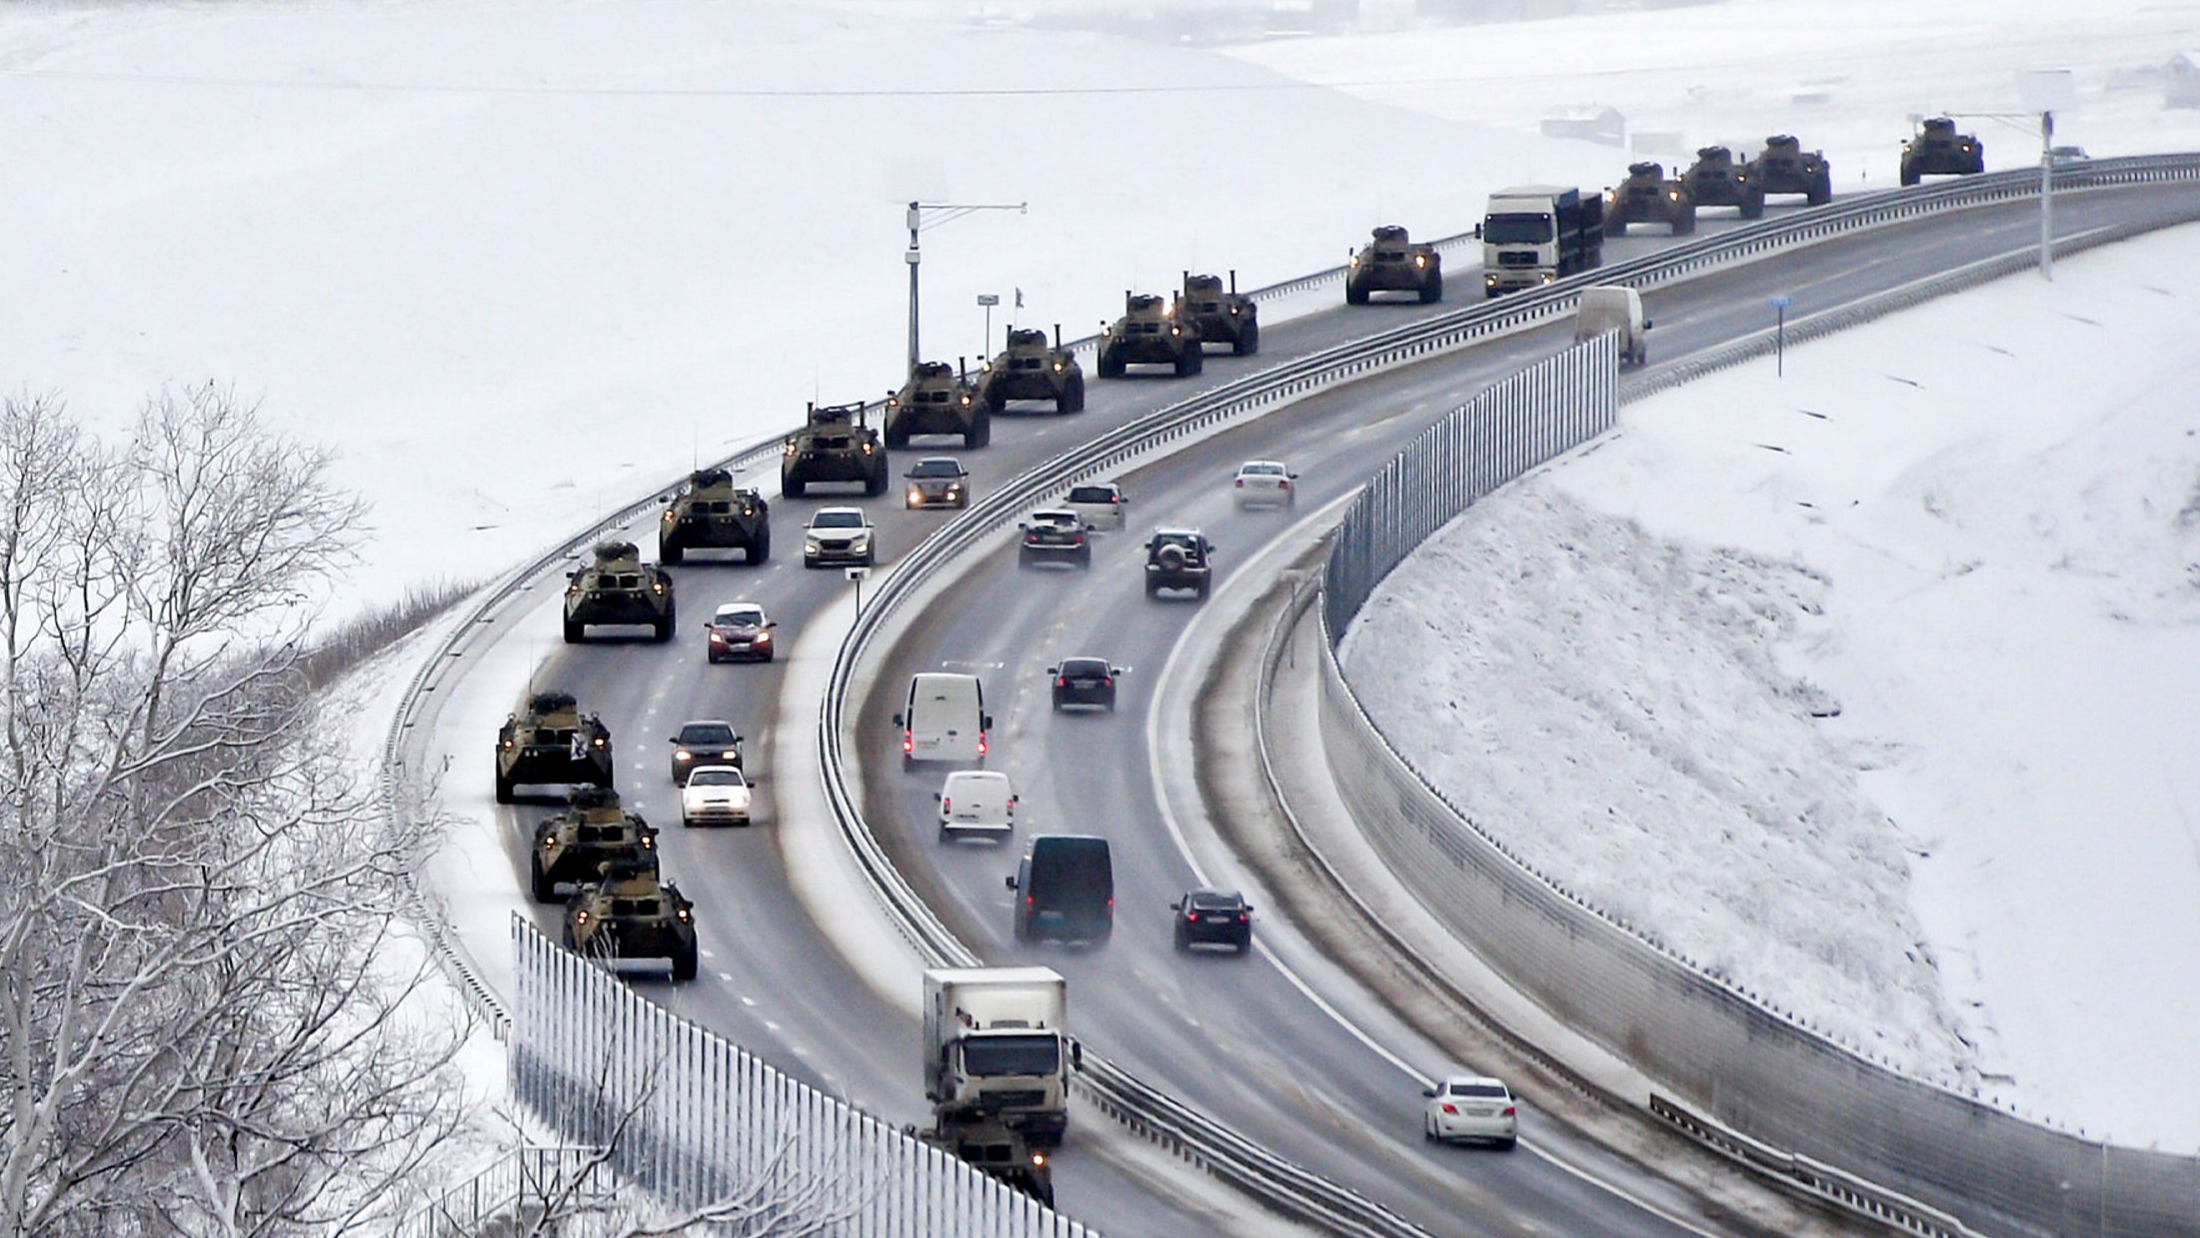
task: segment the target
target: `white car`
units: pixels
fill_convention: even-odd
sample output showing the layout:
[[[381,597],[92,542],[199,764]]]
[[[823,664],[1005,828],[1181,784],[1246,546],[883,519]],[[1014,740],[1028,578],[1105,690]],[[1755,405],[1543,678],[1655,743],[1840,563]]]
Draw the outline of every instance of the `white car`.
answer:
[[[950,842],[965,838],[984,838],[999,842],[1007,841],[1015,829],[1015,810],[1018,800],[1008,774],[992,771],[958,770],[948,774],[941,789],[934,797],[938,804],[938,836],[940,842]]]
[[[1424,1138],[1431,1141],[1477,1140],[1494,1142],[1500,1150],[1512,1150],[1517,1140],[1517,1101],[1503,1082],[1487,1076],[1450,1076],[1422,1094],[1428,1098],[1424,1118]]]
[[[874,532],[862,508],[850,506],[820,507],[812,516],[804,532],[804,567],[811,568],[830,563],[868,566],[875,563]]]
[[[682,825],[688,827],[704,824],[728,824],[746,826],[751,822],[751,789],[741,769],[723,765],[699,766],[691,772],[681,792]]]
[[[1234,478],[1233,495],[1236,504],[1240,509],[1258,505],[1269,505],[1291,508],[1295,506],[1295,490],[1293,483],[1297,476],[1283,462],[1255,460],[1241,464]]]
[[[1108,482],[1080,484],[1071,488],[1062,504],[1063,508],[1075,513],[1081,520],[1094,529],[1122,530],[1125,526],[1127,499],[1118,483]]]

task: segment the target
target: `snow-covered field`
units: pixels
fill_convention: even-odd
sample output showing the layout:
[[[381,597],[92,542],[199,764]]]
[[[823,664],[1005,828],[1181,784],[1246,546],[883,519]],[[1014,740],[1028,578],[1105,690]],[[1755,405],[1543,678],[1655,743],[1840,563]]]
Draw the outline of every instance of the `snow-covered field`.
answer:
[[[311,4],[220,0],[188,4],[0,6],[0,113],[11,192],[0,194],[0,390],[59,393],[89,418],[120,425],[160,386],[213,378],[261,400],[270,425],[342,450],[340,478],[374,503],[363,565],[327,604],[336,615],[430,577],[490,575],[691,465],[792,425],[804,401],[876,395],[898,380],[905,339],[904,202],[1029,203],[952,222],[924,234],[925,352],[946,359],[984,351],[978,293],[1000,294],[996,338],[1020,289],[1023,322],[1090,332],[1128,287],[1166,288],[1182,268],[1233,269],[1251,286],[1332,264],[1376,222],[1437,234],[1469,226],[1486,189],[1517,180],[1616,182],[1626,151],[1536,136],[1541,117],[1594,101],[1687,146],[1791,130],[1833,157],[1839,187],[1887,183],[1910,112],[2015,110],[2015,68],[2071,67],[2082,99],[2058,135],[2102,154],[2200,147],[2200,113],[2164,111],[2146,76],[2200,28],[2192,8],[2128,3],[1811,4],[1762,0],[1450,31],[1269,43],[1228,54],[936,20],[931,11],[702,0],[380,0]],[[2195,938],[2143,884],[2176,879],[2177,863],[2101,845],[2168,800],[2167,756],[2140,775],[2111,761],[2188,736],[2162,725],[2134,742],[2067,653],[2014,679],[2055,691],[2056,709],[1936,678],[1953,661],[1810,653],[1808,639],[1868,650],[1873,631],[1840,626],[1857,571],[1845,560],[1793,570],[1806,544],[1757,546],[1762,571],[1702,530],[1671,547],[1645,490],[1640,545],[1667,572],[1730,571],[1735,594],[1774,599],[1750,646],[1725,623],[1736,666],[1649,665],[1682,616],[1665,614],[1596,693],[1661,682],[1715,725],[1737,721],[1748,684],[1809,680],[1844,704],[1841,720],[1789,728],[1796,750],[1870,751],[1879,770],[1843,785],[1823,768],[1753,786],[1759,840],[1812,886],[1845,882],[1930,955],[1889,957],[1883,935],[1726,940],[1701,955],[1728,967],[1801,968],[1853,986],[1908,1060],[2011,1077],[2003,1090],[2066,1120],[2191,1146],[2194,1121],[2127,1109],[2195,1092],[2162,1084],[2193,1001],[2159,1016],[2134,997]],[[2115,340],[2174,360],[2190,342],[2149,330],[2189,293],[2175,239],[2068,264],[2054,294],[2075,299],[2096,270],[2121,272],[2078,314],[2104,324],[2069,353],[2097,392]],[[1965,420],[2065,533],[2123,574],[2128,633],[2166,640],[2180,594],[2144,591],[2139,567],[2046,487],[2079,457],[2005,435],[2003,408],[1966,409],[1936,373],[1903,374],[1927,385],[1925,412]],[[2025,625],[1947,642],[1967,657],[2012,667],[2030,646],[2099,613],[2060,593],[2013,608]],[[1923,312],[1975,354],[1982,388],[2010,343],[2013,284]],[[1601,534],[1625,527],[1555,483],[1518,496],[1559,522]],[[2083,856],[2022,832],[2019,858],[1992,847],[2015,815],[2057,822],[2090,845]],[[1979,120],[1993,167],[2027,162],[2037,140],[2027,122]],[[2006,548],[1899,544],[1883,529],[1889,563],[2019,557]],[[1932,491],[1972,531],[2001,527],[1977,480]],[[2044,891],[2026,873],[2083,878],[2081,859],[2123,886],[2089,901]],[[1815,852],[1757,820],[1800,809],[1845,843]],[[2164,926],[2146,940],[2075,925],[2094,906]],[[1818,358],[1857,345],[1838,340],[1792,354],[1789,408]],[[1670,887],[1687,923],[1716,928],[1709,892]],[[1886,373],[1903,350],[1885,344],[1825,373]],[[2116,794],[2054,773],[2091,752]],[[1547,768],[1521,776],[1593,800],[1597,786]],[[2067,732],[2019,734],[2003,715],[2082,722]],[[1890,381],[1853,415],[1860,422],[1912,393]],[[1786,744],[1754,735],[1754,768],[1780,766]],[[1539,522],[1522,517],[1519,553],[1543,553]],[[2177,657],[2131,691],[2169,692]],[[1694,409],[1700,387],[1637,410]],[[1950,731],[1978,732],[1976,750],[1944,746]],[[1975,571],[1931,596],[1997,579]]]

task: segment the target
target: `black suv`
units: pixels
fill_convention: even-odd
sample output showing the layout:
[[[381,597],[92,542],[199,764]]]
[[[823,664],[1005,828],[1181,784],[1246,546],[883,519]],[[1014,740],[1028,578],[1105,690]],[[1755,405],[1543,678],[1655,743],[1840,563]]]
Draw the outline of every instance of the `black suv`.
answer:
[[[1200,888],[1188,892],[1171,907],[1176,911],[1174,941],[1176,951],[1187,952],[1194,944],[1217,944],[1233,946],[1240,954],[1249,951],[1251,934],[1250,916],[1253,909],[1238,891],[1209,888]]]
[[[1145,592],[1148,598],[1154,597],[1162,590],[1190,591],[1203,601],[1208,595],[1211,572],[1210,560],[1215,547],[1199,530],[1157,528],[1146,543]]]
[[[1063,660],[1059,666],[1049,667],[1047,672],[1052,678],[1052,707],[1056,712],[1073,705],[1099,706],[1110,712],[1114,712],[1116,700],[1116,679],[1122,672],[1102,658],[1090,657],[1071,657]]]
[[[1078,567],[1089,567],[1091,563],[1091,543],[1087,535],[1089,528],[1075,512],[1061,509],[1046,509],[1033,512],[1020,526],[1022,533],[1019,549],[1019,568],[1043,562],[1062,562]]]
[[[678,734],[668,740],[674,746],[670,762],[671,777],[675,783],[684,786],[688,775],[695,767],[707,765],[728,765],[738,769],[743,767],[742,738],[728,721],[698,720],[683,724]]]

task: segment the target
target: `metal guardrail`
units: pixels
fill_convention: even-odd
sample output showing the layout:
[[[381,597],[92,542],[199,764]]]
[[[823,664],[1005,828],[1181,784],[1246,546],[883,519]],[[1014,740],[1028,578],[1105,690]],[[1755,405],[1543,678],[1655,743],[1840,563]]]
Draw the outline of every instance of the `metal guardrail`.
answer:
[[[923,903],[878,846],[848,785],[848,764],[839,744],[854,667],[893,610],[918,594],[927,579],[1007,523],[1021,508],[1054,489],[1274,404],[1533,324],[1564,309],[1582,285],[1607,282],[1645,288],[1700,271],[1927,214],[2021,197],[2037,190],[2037,174],[2021,171],[1966,178],[1921,190],[1895,191],[1750,225],[1466,309],[1434,316],[1250,375],[1139,419],[1019,476],[928,538],[895,565],[872,605],[844,641],[833,670],[819,726],[821,773],[836,821],[883,906],[925,957],[945,965],[977,961]],[[1097,1099],[1154,1130],[1169,1122],[1180,1147],[1211,1165],[1232,1164],[1244,1143],[1256,1165],[1248,1190],[1296,1212],[1307,1189],[1302,1171],[1236,1138],[1196,1115],[1088,1054],[1088,1075]],[[421,666],[406,689],[385,745],[384,809],[395,817],[417,810],[402,749],[422,697],[447,661],[463,655],[470,633],[541,572],[655,502],[658,488],[502,579]],[[2060,190],[2191,177],[2200,170],[2200,154],[2099,162],[2057,177]],[[422,928],[464,993],[500,1030],[509,1026],[509,1015],[423,893]],[[781,433],[722,462],[735,471],[753,467],[777,451]],[[1281,296],[1342,277],[1341,267],[1252,293]],[[1380,1211],[1369,1207],[1368,1224],[1383,1225]]]

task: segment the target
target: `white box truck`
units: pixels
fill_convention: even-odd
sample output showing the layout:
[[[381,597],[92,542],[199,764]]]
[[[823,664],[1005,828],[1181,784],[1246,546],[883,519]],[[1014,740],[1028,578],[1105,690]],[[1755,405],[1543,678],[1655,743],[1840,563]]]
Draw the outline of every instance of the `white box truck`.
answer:
[[[1600,266],[1603,235],[1603,195],[1593,192],[1584,197],[1578,188],[1527,184],[1492,192],[1480,231],[1484,246],[1485,291],[1488,296],[1548,284],[1557,279]]]
[[[924,1036],[926,1059],[926,1093],[942,1123],[975,1114],[994,1114],[1036,1146],[1058,1145],[1066,1125],[1069,1075],[1080,1059],[1080,1050],[1062,1028],[1066,1014],[1066,983],[1060,974],[1047,967],[928,969],[925,973]]]

